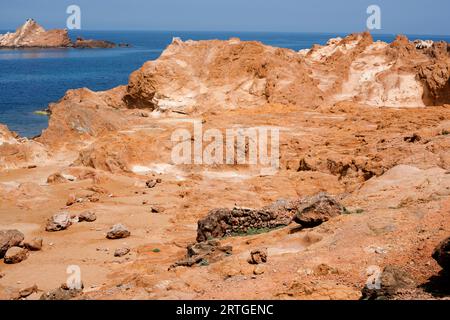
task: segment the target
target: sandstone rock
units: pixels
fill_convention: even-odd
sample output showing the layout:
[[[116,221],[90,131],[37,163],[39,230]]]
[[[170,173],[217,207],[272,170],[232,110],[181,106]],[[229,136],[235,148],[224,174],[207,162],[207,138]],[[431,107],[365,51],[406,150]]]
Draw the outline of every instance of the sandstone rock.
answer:
[[[414,287],[414,282],[407,273],[403,271],[399,268],[395,266],[389,265],[384,268],[384,269],[380,276],[378,284],[366,285],[362,291],[362,299],[367,300],[376,300],[389,299],[395,296],[397,292],[401,289],[406,289]]]
[[[331,197],[325,194],[320,194],[316,196],[309,199],[306,203],[299,207],[297,212],[293,220],[302,226],[302,227],[307,228],[312,228],[318,226],[323,223],[334,217],[338,216],[344,212],[344,207]]]
[[[43,239],[41,238],[34,238],[34,239],[27,241],[29,240],[25,240],[23,244],[23,246],[27,249],[31,251],[39,251],[42,249],[43,243]]]
[[[51,232],[55,232],[67,229],[72,223],[72,220],[70,214],[65,212],[61,212],[52,216],[47,222],[46,229],[46,231]]]
[[[438,263],[446,272],[450,272],[450,237],[441,242],[435,249],[432,255],[432,256]]]
[[[24,239],[24,236],[20,231],[16,230],[0,230],[0,258],[3,258],[8,249],[15,246],[19,246]]]
[[[251,251],[249,260],[247,261],[251,264],[259,264],[266,263],[267,261],[267,249],[265,248],[263,249],[256,249]]]
[[[107,234],[107,238],[110,239],[118,239],[125,238],[129,237],[131,233],[128,230],[124,225],[121,224],[117,224],[113,226]]]
[[[10,247],[12,248],[8,249],[4,257],[4,262],[7,264],[16,264],[21,262],[27,258],[28,254],[28,250],[18,247]]]
[[[72,44],[68,34],[67,30],[46,30],[40,26],[37,22],[32,19],[28,19],[21,27],[17,29],[15,33],[8,33],[0,36],[0,47],[16,48],[33,47],[47,48],[50,47],[68,47]]]
[[[208,265],[211,263],[217,262],[227,256],[232,254],[232,246],[221,246],[220,242],[216,240],[211,240],[209,241],[203,242],[190,245],[187,248],[187,253],[186,258],[182,260],[177,262],[170,267],[169,270],[175,268],[182,266],[191,267],[195,265]]]
[[[114,255],[116,257],[121,257],[126,255],[130,252],[130,248],[125,247],[123,248],[119,248],[115,250]]]
[[[82,213],[78,216],[79,222],[92,222],[96,221],[97,217],[95,213],[91,211],[87,211]]]

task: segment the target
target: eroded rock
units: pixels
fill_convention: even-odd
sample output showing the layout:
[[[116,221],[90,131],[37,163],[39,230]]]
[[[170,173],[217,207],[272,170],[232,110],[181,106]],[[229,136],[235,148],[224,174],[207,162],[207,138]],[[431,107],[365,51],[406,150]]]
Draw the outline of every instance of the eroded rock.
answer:
[[[325,194],[320,194],[306,200],[304,204],[299,207],[297,212],[293,220],[300,225],[305,228],[312,228],[318,226],[334,217],[341,215],[344,211],[344,207],[338,202],[333,198]]]
[[[119,248],[115,250],[114,255],[116,257],[121,257],[126,255],[130,252],[130,248],[126,247],[122,248]]]
[[[39,251],[42,249],[43,243],[43,239],[41,238],[36,238],[29,240],[25,240],[23,244],[24,248],[25,248],[31,251]]]
[[[87,211],[82,213],[78,216],[79,222],[92,222],[96,221],[97,217],[95,213],[91,211]]]
[[[46,231],[50,232],[54,232],[61,231],[66,229],[72,224],[72,220],[70,214],[66,212],[62,212],[54,215],[47,221],[46,230]]]
[[[8,249],[15,246],[19,246],[24,239],[24,236],[20,231],[16,230],[0,230],[0,258],[3,258]]]
[[[28,255],[28,250],[20,247],[12,247],[7,250],[7,251],[4,256],[4,262],[7,264],[16,264],[21,262],[26,259],[27,259]]]
[[[130,236],[131,234],[126,227],[122,224],[116,224],[111,228],[106,237],[109,239],[117,239],[126,238]]]
[[[209,241],[193,244],[187,247],[187,253],[186,258],[182,260],[177,262],[170,267],[169,270],[174,268],[183,266],[187,267],[191,267],[195,265],[201,265],[205,266],[218,261],[222,259],[227,256],[232,254],[232,246],[221,246],[220,242],[216,240],[209,240]]]
[[[255,265],[266,263],[268,254],[266,248],[261,248],[263,249],[258,249],[252,250],[250,254],[250,258],[248,260],[249,263],[252,264],[257,264]]]

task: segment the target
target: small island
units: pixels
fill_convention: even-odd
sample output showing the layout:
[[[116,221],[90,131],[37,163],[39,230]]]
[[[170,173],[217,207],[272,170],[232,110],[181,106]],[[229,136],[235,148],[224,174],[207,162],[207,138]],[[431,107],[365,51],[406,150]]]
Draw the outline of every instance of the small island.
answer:
[[[12,49],[21,48],[103,48],[128,47],[128,44],[122,44],[118,45],[109,41],[78,38],[73,42],[69,37],[67,29],[60,29],[46,30],[33,19],[27,19],[27,21],[13,33],[9,32],[0,36],[0,48],[8,48]]]

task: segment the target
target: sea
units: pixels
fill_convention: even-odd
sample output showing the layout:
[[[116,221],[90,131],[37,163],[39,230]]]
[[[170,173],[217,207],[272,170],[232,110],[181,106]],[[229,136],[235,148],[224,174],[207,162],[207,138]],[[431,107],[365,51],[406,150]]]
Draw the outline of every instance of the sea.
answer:
[[[49,103],[57,101],[62,98],[67,90],[85,87],[95,91],[106,90],[120,85],[127,84],[130,73],[141,67],[144,62],[157,59],[161,53],[172,41],[173,37],[179,37],[183,40],[228,39],[235,36],[243,40],[257,40],[269,45],[297,50],[308,48],[315,44],[324,44],[331,38],[339,36],[343,38],[347,34],[319,33],[280,33],[258,32],[204,32],[150,31],[93,31],[77,30],[69,33],[74,40],[78,35],[88,39],[108,40],[117,43],[128,43],[132,47],[108,49],[0,49],[0,123],[5,124],[12,130],[25,137],[34,137],[40,134],[48,125],[48,116],[36,114],[35,111],[46,109]],[[419,39],[444,40],[450,43],[450,36],[421,36],[407,35],[411,39]],[[395,35],[374,35],[374,39],[390,42],[395,39]],[[0,30],[1,34],[15,30]]]

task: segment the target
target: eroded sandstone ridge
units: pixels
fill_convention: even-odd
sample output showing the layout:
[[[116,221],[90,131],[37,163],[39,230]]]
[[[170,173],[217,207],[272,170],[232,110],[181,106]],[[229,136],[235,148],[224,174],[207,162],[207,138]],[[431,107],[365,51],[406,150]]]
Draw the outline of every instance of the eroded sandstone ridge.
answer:
[[[174,41],[157,60],[148,62],[130,76],[129,84],[98,93],[85,88],[68,91],[60,101],[50,104],[49,126],[37,139],[20,138],[4,126],[0,126],[0,233],[9,252],[6,264],[0,261],[0,298],[13,299],[117,299],[387,299],[448,299],[448,239],[450,232],[450,151],[449,45],[443,42],[411,41],[400,35],[393,43],[374,42],[368,32],[330,40],[327,44],[298,52],[235,39],[224,41]],[[269,175],[258,165],[232,164],[177,164],[172,158],[172,134],[177,130],[193,131],[193,123],[201,124],[204,133],[210,129],[222,132],[229,128],[280,128],[279,169]],[[81,266],[83,282],[78,288],[60,287],[67,277],[67,265]],[[30,239],[38,239],[39,252],[28,252]],[[251,138],[240,148],[249,154]],[[11,229],[20,236],[10,242]],[[192,135],[182,142],[195,140]]]
[[[67,29],[60,29],[46,30],[33,19],[28,19],[25,23],[14,32],[0,35],[0,48],[64,48],[68,47],[81,48],[112,48],[116,46],[114,43],[101,40],[90,40],[78,39],[74,43],[70,38]]]

